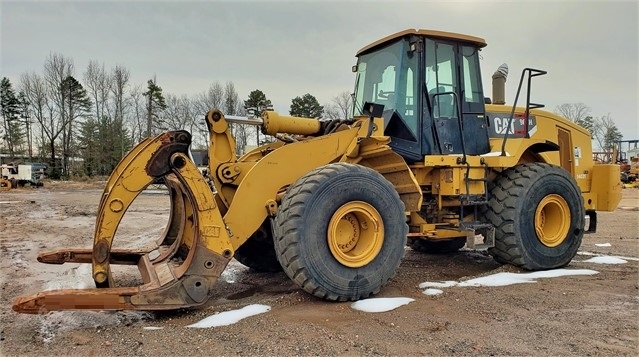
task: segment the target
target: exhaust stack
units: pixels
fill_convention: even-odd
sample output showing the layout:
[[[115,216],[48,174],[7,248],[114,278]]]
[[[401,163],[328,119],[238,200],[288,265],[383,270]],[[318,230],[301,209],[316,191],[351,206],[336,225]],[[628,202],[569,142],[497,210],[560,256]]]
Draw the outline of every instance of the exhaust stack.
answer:
[[[508,67],[506,63],[504,63],[495,71],[492,77],[492,91],[493,103],[501,105],[505,104],[505,83],[507,78],[508,72]]]

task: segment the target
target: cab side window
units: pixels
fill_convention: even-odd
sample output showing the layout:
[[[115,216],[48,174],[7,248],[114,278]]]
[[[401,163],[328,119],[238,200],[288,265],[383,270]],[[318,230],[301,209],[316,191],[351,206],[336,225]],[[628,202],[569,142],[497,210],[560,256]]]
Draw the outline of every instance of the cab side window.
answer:
[[[482,95],[483,96],[479,64],[479,51],[476,47],[466,46],[461,46],[462,62],[463,89],[462,110],[465,113],[483,113],[484,107]]]
[[[454,45],[426,39],[426,63],[428,64],[426,68],[426,85],[429,95],[429,100],[433,108],[433,114],[434,118],[457,118],[458,114],[456,108],[454,95],[450,94],[441,94],[447,92],[457,92],[457,77],[456,73],[457,63]]]

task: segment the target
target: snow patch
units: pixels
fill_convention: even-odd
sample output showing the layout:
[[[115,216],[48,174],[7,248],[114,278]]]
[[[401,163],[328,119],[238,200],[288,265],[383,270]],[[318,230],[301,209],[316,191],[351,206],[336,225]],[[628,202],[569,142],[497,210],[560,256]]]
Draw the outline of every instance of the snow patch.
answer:
[[[612,257],[608,255],[596,253],[583,251],[584,252],[580,251],[576,253],[579,255],[589,256],[602,257]],[[628,261],[639,261],[639,258],[634,257],[618,256],[612,256],[616,258]],[[582,261],[580,262],[584,262],[586,261]]]
[[[240,263],[234,259],[229,262],[226,268],[221,275],[221,279],[228,283],[235,283],[240,275],[249,269],[249,268]]]
[[[422,292],[426,295],[433,296],[439,295],[443,293],[443,290],[431,288],[429,288],[425,290]]]
[[[577,255],[594,256],[599,255],[599,254],[591,252],[583,251],[579,251],[578,250]]]
[[[197,323],[186,326],[192,328],[205,328],[231,325],[245,318],[270,311],[271,307],[266,305],[256,304],[252,304],[237,310],[226,311],[213,315],[201,320]]]
[[[526,273],[510,273],[504,272],[468,280],[459,283],[458,286],[464,287],[471,286],[503,286],[524,283],[536,283],[535,279],[544,278],[549,278],[565,276],[582,275],[593,275],[598,273],[597,271],[586,269],[554,269],[556,270],[541,271]]]
[[[609,256],[597,256],[583,261],[588,263],[607,264],[623,264],[627,263],[627,261],[619,257]]]
[[[399,307],[407,304],[415,300],[411,298],[399,297],[397,298],[371,298],[357,301],[351,304],[351,308],[362,311],[367,312],[383,312],[390,311]]]
[[[586,269],[554,269],[556,270],[541,271],[526,273],[513,273],[503,272],[459,282],[452,281],[436,282],[424,282],[418,285],[420,289],[428,288],[423,293],[428,295],[438,289],[432,289],[437,287],[441,288],[457,286],[462,287],[497,286],[503,286],[524,283],[536,283],[535,279],[577,275],[591,275],[598,274],[597,271]]]
[[[454,286],[458,284],[456,281],[445,281],[441,282],[427,282],[421,283],[419,284],[419,288],[443,288],[450,287]]]

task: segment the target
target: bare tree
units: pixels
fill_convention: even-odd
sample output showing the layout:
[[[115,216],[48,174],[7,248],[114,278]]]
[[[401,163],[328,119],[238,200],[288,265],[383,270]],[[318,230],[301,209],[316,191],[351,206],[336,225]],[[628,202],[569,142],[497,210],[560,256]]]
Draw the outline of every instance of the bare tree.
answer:
[[[26,73],[21,76],[20,83],[21,91],[25,94],[31,113],[39,125],[40,138],[38,147],[39,147],[40,156],[44,158],[44,152],[43,148],[45,144],[45,131],[44,129],[46,117],[46,110],[49,104],[49,98],[44,79],[39,75],[35,73]]]
[[[217,81],[210,85],[209,89],[205,92],[201,93],[195,98],[194,102],[194,106],[195,110],[199,112],[203,115],[207,113],[210,109],[217,108],[222,108],[224,101],[224,87]]]
[[[208,90],[196,95],[192,102],[192,109],[194,112],[196,118],[195,125],[192,132],[194,143],[198,143],[198,146],[208,147],[208,131],[204,119],[207,112],[211,109],[215,108],[222,109],[224,104],[224,88],[220,82],[216,81],[209,86]]]
[[[47,121],[47,125],[43,125],[43,129],[47,138],[51,156],[52,176],[56,179],[60,174],[60,168],[55,158],[56,144],[56,140],[64,133],[71,119],[68,113],[63,83],[66,78],[73,75],[74,68],[72,59],[54,53],[49,56],[45,62],[44,67],[44,77],[52,104],[49,108],[49,117]]]
[[[600,148],[605,151],[613,151],[613,147],[618,141],[622,139],[622,135],[619,131],[614,121],[610,116],[610,113],[595,120],[596,124],[595,128],[596,128],[595,132],[593,133],[593,137],[596,141],[599,147]]]
[[[125,99],[125,93],[127,89],[129,83],[130,73],[124,66],[118,65],[112,70],[111,77],[112,81],[111,90],[113,97],[115,109],[115,119],[120,121],[124,121],[124,114],[126,102]]]
[[[583,120],[590,115],[591,108],[583,103],[565,103],[556,107],[555,112],[561,115],[567,119],[574,122],[582,121]]]
[[[237,115],[244,112],[244,107],[242,101],[240,101],[239,96],[235,88],[234,83],[229,81],[225,83],[224,92],[224,101],[223,110],[226,115]],[[236,141],[236,153],[240,155],[243,154],[248,143],[251,131],[249,126],[244,124],[231,124],[231,129]]]
[[[92,98],[94,106],[93,107],[96,123],[104,124],[108,124],[111,120],[109,114],[109,95],[112,85],[110,77],[105,68],[104,63],[100,64],[95,60],[90,60],[84,75],[84,79],[89,96]],[[96,138],[99,143],[98,146],[103,145],[112,138],[107,138],[108,132],[103,128],[97,130]],[[97,171],[102,173],[107,165],[104,157],[100,157],[95,160],[99,162]]]
[[[21,114],[20,117],[22,122],[25,126],[26,132],[26,138],[27,150],[29,161],[33,161],[33,121],[31,116],[31,112],[26,94],[22,91],[20,91],[19,96]]]
[[[144,137],[146,122],[145,114],[146,100],[144,97],[143,92],[141,85],[137,85],[130,91],[131,111],[131,136],[134,142],[140,142]]]
[[[88,65],[87,69],[84,74],[84,79],[89,96],[92,98],[94,105],[95,116],[98,121],[103,120],[104,117],[108,115],[108,102],[109,92],[111,89],[111,82],[108,74],[105,70],[104,64],[99,64],[96,60],[91,60]]]
[[[166,126],[161,129],[168,130],[189,130],[193,125],[194,120],[191,107],[191,102],[186,95],[179,97],[172,94],[167,94],[166,99],[166,109],[162,112],[163,122]]]
[[[242,124],[236,124],[233,129],[233,133],[235,137],[236,141],[236,152],[238,155],[242,155],[246,153],[246,148],[249,143],[249,138],[253,137],[254,128],[260,129],[258,127],[254,127],[250,125]],[[242,104],[238,103],[236,110],[236,114],[245,115],[245,110]]]
[[[125,94],[128,86],[130,75],[129,71],[124,67],[118,64],[112,71],[110,76],[111,82],[110,88],[113,96],[114,112],[114,123],[116,128],[124,135],[124,113],[126,108],[127,102],[125,99]],[[114,142],[119,150],[120,154],[120,157],[124,156],[125,152],[128,148],[126,144],[127,139],[122,137],[120,138],[114,138]]]
[[[332,99],[331,103],[325,105],[324,113],[327,118],[332,119],[347,119],[352,117],[353,101],[351,93],[347,91],[343,91]]]
[[[340,118],[345,119],[350,119],[353,115],[353,94],[348,91],[344,91],[334,98],[334,101],[339,108],[343,116]]]

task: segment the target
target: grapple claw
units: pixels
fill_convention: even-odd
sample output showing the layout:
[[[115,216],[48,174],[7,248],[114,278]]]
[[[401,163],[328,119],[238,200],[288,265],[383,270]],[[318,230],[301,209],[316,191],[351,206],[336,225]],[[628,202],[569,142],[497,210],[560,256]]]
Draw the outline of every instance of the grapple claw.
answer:
[[[74,309],[113,310],[135,309],[146,310],[165,310],[199,305],[206,302],[215,283],[233,255],[233,249],[221,215],[215,203],[215,196],[197,168],[187,157],[190,141],[190,133],[183,131],[165,133],[152,140],[148,139],[141,143],[124,157],[107,182],[98,211],[93,249],[64,249],[40,254],[37,261],[50,264],[77,263],[92,263],[96,289],[71,289],[44,291],[32,295],[20,297],[13,303],[13,310],[22,313],[45,313],[49,311]],[[124,214],[134,199],[150,184],[162,179],[169,190],[171,201],[170,219],[162,237],[158,239],[154,247],[148,251],[111,249],[116,230]],[[121,265],[137,265],[143,282],[139,287],[116,287],[110,271],[110,264]]]

